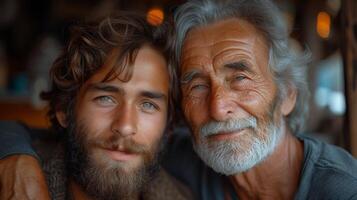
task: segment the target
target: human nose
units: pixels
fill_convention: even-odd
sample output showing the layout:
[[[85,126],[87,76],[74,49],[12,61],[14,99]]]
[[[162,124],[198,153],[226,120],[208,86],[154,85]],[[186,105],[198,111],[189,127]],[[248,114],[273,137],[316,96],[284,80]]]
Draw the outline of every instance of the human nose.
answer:
[[[117,109],[115,116],[112,123],[112,127],[111,128],[113,133],[121,135],[123,137],[127,137],[133,135],[135,135],[137,130],[137,119],[135,109],[131,109],[130,107],[131,106],[126,104]]]
[[[234,102],[230,99],[228,91],[222,87],[218,86],[214,86],[211,90],[210,101],[210,112],[211,118],[212,118],[217,121],[224,121],[230,118],[233,113],[234,109]]]

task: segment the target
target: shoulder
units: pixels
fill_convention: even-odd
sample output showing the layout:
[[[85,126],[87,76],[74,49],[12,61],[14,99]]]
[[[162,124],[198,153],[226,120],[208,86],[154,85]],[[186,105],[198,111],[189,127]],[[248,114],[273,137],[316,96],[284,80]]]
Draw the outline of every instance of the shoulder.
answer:
[[[22,132],[26,131],[24,125],[22,123],[15,121],[0,121],[0,131],[3,132]]]
[[[310,169],[308,170],[305,169],[305,173],[311,176],[310,194],[320,196],[330,197],[334,197],[338,199],[348,199],[353,197],[357,198],[357,160],[350,154],[342,148],[332,145],[304,136],[300,138],[304,143],[305,155],[305,167]],[[310,165],[310,168],[307,166]]]
[[[305,136],[301,138],[305,146],[308,146],[304,149],[310,151],[311,156],[309,156],[309,160],[313,162],[316,168],[329,170],[333,171],[350,176],[357,179],[357,159],[353,157],[350,153],[343,149],[334,145],[328,144],[315,139],[313,139]]]
[[[31,144],[33,141],[32,139],[37,137],[39,131],[32,129],[29,128],[23,124],[15,121],[0,121],[0,158],[2,158],[10,155],[19,154],[26,154],[31,155],[37,157],[36,153],[35,153]]]

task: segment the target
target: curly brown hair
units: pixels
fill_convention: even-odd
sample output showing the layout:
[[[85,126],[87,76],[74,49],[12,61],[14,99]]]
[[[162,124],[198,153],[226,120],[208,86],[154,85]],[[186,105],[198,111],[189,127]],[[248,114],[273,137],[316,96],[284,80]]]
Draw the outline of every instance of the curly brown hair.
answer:
[[[97,22],[78,24],[72,27],[70,39],[60,55],[56,60],[53,65],[50,72],[51,84],[51,89],[46,92],[42,92],[41,98],[49,102],[49,107],[48,116],[55,131],[59,131],[63,129],[56,117],[56,112],[60,111],[64,112],[68,120],[73,117],[74,107],[76,100],[76,96],[84,83],[103,67],[104,63],[113,50],[117,50],[116,61],[112,68],[106,76],[103,81],[107,81],[119,76],[125,79],[121,81],[129,81],[131,77],[132,71],[131,67],[136,57],[138,50],[144,45],[149,45],[154,48],[163,55],[167,62],[170,80],[170,91],[168,119],[167,122],[170,127],[174,117],[175,106],[177,98],[177,78],[175,70],[171,61],[169,58],[171,50],[168,37],[172,34],[171,24],[165,23],[158,27],[151,26],[146,21],[145,17],[141,15],[133,13],[121,11],[114,15],[109,16]]]

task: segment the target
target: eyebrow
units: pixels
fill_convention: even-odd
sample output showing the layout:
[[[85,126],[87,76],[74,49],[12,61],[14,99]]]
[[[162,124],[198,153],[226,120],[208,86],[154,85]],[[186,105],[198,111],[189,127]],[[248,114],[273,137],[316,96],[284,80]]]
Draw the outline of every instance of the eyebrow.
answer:
[[[97,84],[93,84],[88,87],[88,90],[91,91],[101,91],[115,93],[125,94],[125,91],[121,87],[110,85],[103,83],[99,83]],[[145,97],[152,99],[156,99],[160,100],[161,99],[165,100],[167,99],[167,95],[163,94],[165,93],[154,91],[144,90],[140,92],[140,96]]]
[[[167,98],[167,97],[164,93],[152,91],[150,91],[144,90],[146,91],[142,91],[140,94],[141,96],[146,97],[151,99],[166,100]]]
[[[192,70],[183,74],[180,80],[181,85],[182,84],[186,84],[193,80],[195,78],[200,76],[201,74],[201,72],[199,70],[195,69],[193,70]]]
[[[88,90],[91,91],[102,91],[114,93],[124,93],[124,90],[121,88],[116,86],[110,85],[103,83],[98,83],[96,84],[92,84],[88,86]]]
[[[225,64],[224,67],[225,68],[231,69],[237,71],[246,71],[250,73],[254,74],[253,70],[249,67],[248,66],[245,62],[239,61],[241,62],[236,62]]]

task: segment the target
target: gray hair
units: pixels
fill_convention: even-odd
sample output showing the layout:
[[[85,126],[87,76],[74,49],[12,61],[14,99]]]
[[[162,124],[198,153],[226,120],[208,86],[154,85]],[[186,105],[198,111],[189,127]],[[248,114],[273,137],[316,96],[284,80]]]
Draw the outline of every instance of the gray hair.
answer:
[[[181,50],[187,33],[193,28],[210,24],[219,21],[232,18],[237,18],[245,20],[250,23],[262,33],[268,43],[269,49],[269,66],[279,90],[278,99],[281,100],[286,97],[289,88],[293,88],[297,90],[297,97],[296,104],[294,109],[287,118],[288,125],[294,133],[299,132],[304,127],[305,119],[308,109],[309,92],[305,74],[306,66],[309,60],[310,56],[309,52],[306,52],[298,54],[291,49],[288,41],[289,37],[287,29],[279,10],[270,0],[191,0],[179,7],[176,11],[174,17],[176,33],[175,50],[175,55],[178,65],[180,61]]]

